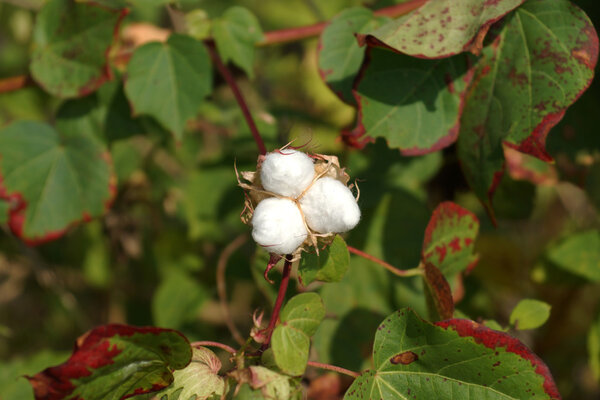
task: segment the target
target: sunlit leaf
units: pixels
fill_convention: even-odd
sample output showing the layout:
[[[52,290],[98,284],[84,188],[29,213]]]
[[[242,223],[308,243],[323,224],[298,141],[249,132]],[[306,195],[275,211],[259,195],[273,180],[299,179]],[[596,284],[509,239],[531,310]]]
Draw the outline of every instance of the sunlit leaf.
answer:
[[[276,327],[272,334],[271,345],[277,366],[285,373],[294,376],[302,375],[306,367],[308,359],[310,344],[310,338],[316,331],[325,314],[323,303],[319,295],[315,293],[304,293],[296,296],[289,300],[280,313],[280,322]]]
[[[466,50],[478,39],[483,41],[483,37],[476,39],[477,34],[484,36],[491,24],[525,1],[523,0],[499,0],[484,2],[480,0],[437,0],[427,2],[421,7],[405,16],[392,21],[360,37],[361,40],[373,45],[382,45],[412,56],[424,58],[441,58],[451,56]]]
[[[516,328],[514,329],[523,330],[534,329],[539,327],[544,324],[549,317],[551,306],[545,302],[533,299],[525,299],[520,301],[510,314],[510,324]]]
[[[402,309],[388,317],[378,328],[373,349],[374,369],[366,371],[356,379],[345,395],[345,399],[381,398],[449,399],[522,399],[526,398],[559,399],[560,397],[547,366],[521,342],[505,333],[494,331],[470,320],[458,319],[443,321],[433,325],[422,320],[411,309]]]

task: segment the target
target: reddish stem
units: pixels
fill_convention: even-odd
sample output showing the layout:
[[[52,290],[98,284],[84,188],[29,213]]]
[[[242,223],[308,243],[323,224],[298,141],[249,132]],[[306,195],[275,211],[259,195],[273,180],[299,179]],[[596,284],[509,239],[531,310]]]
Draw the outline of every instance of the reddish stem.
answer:
[[[403,270],[399,269],[384,261],[374,256],[364,252],[351,246],[347,246],[349,252],[362,257],[378,264],[389,270],[391,272],[396,275],[404,277],[408,277],[422,274],[422,269],[417,267],[412,269],[407,270]]]
[[[250,112],[246,102],[233,76],[220,57],[213,41],[206,41],[206,46],[213,62],[231,89],[247,123],[261,154],[263,155],[267,153],[266,147],[260,133]]]
[[[0,79],[0,93],[8,92],[13,91],[30,86],[33,86],[35,83],[29,75],[18,75],[20,76],[9,77],[11,78]]]
[[[222,349],[232,354],[236,354],[237,352],[235,349],[229,346],[219,342],[211,341],[199,341],[189,344],[193,347],[197,347],[201,346],[208,347],[217,347]]]
[[[328,22],[317,23],[317,24],[292,28],[288,28],[264,33],[262,41],[257,44],[260,46],[264,46],[283,43],[300,40],[319,35],[325,28],[328,24]],[[395,17],[407,14],[423,5],[428,0],[413,0],[400,4],[384,8],[374,11],[374,15],[380,16]]]
[[[344,368],[328,364],[310,361],[308,361],[308,365],[314,367],[318,368],[332,371],[347,375],[356,378],[361,374]]]
[[[279,318],[279,314],[286,294],[289,281],[290,277],[292,262],[292,255],[286,255],[283,270],[281,283],[280,284],[278,293],[269,324],[267,328],[266,335],[267,333],[266,339],[262,346],[262,350],[268,348],[274,328]]]

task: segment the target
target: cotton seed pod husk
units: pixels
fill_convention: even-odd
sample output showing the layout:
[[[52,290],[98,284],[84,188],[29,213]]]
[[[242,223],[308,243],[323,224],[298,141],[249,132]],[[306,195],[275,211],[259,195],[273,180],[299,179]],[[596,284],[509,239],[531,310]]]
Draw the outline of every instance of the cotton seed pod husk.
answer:
[[[251,225],[252,217],[256,206],[263,200],[270,197],[288,198],[296,202],[296,199],[282,196],[276,194],[265,190],[261,183],[260,175],[262,162],[264,161],[266,155],[259,155],[257,162],[257,171],[246,171],[238,172],[237,168],[235,169],[239,187],[243,187],[245,194],[245,203],[240,218],[244,224]],[[312,186],[316,180],[326,176],[337,180],[352,189],[355,185],[353,184],[348,185],[350,177],[340,165],[337,156],[320,154],[310,154],[309,156],[314,160],[315,176],[312,182],[300,197]],[[302,251],[308,251],[311,246],[318,254],[320,249],[327,247],[333,240],[336,234],[335,232],[324,234],[318,233],[312,230],[305,224],[309,233],[308,237],[302,244],[293,254],[296,260]]]

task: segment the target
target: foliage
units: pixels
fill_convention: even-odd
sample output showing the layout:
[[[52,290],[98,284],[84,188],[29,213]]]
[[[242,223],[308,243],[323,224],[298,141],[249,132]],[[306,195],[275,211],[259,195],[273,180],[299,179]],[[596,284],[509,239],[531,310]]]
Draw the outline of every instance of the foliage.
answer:
[[[600,161],[598,82],[593,81],[598,55],[598,37],[592,23],[600,18],[600,6],[592,0],[371,0],[229,2],[188,0],[30,0],[0,3],[0,360],[0,399],[144,399],[457,398],[596,398],[600,393],[600,325],[598,316],[600,269],[599,167]],[[239,219],[245,202],[236,172],[254,170],[264,154],[287,144],[313,155],[337,155],[361,208],[361,222],[351,233],[315,238],[316,249],[299,257],[272,255],[250,241],[248,229]]]

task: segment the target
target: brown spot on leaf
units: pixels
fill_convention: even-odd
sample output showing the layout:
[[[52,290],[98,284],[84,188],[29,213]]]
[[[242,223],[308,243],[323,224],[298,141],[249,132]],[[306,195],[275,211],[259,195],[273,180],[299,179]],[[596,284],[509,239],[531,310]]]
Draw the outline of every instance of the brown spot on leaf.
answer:
[[[405,351],[394,356],[390,358],[390,363],[397,365],[397,364],[408,365],[418,360],[418,355],[415,353],[411,351]]]

